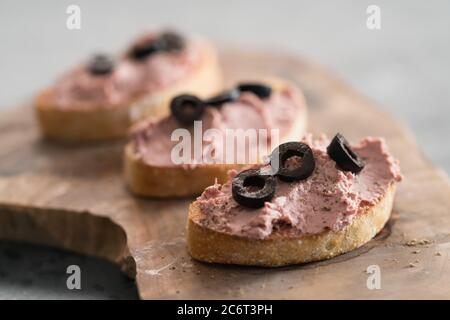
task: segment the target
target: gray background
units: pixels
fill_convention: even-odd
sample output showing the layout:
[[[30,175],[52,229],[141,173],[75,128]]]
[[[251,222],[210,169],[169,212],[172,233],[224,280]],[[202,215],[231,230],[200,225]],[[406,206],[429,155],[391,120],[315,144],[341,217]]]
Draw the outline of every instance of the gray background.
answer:
[[[0,0],[0,108],[10,107],[29,101],[32,94],[53,80],[59,73],[91,53],[101,50],[117,50],[123,48],[140,31],[160,26],[171,26],[185,31],[203,34],[221,45],[241,46],[247,48],[266,48],[286,50],[311,57],[333,70],[358,90],[394,114],[414,131],[420,144],[430,158],[448,173],[450,169],[449,137],[450,101],[448,76],[450,69],[450,0],[422,1],[367,1],[363,0],[345,1],[301,1],[297,0],[277,1],[208,0],[196,1],[59,1],[8,1]],[[136,298],[136,289],[115,267],[103,261],[49,249],[0,242],[0,298]],[[80,264],[83,276],[83,290],[76,292],[65,289],[65,268],[70,264]],[[82,30],[72,31],[66,29],[66,8],[70,3],[81,6]],[[381,7],[381,30],[368,30],[366,26],[366,9],[371,3]]]

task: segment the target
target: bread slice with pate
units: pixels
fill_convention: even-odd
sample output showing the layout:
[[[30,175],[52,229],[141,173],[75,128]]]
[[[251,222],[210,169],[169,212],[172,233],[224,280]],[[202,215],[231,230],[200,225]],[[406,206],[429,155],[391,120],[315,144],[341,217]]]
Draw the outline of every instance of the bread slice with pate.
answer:
[[[305,133],[307,111],[306,104],[302,94],[292,83],[278,78],[266,78],[259,81],[256,87],[265,90],[269,89],[270,96],[261,97],[253,91],[241,84],[242,91],[234,89],[204,101],[206,106],[202,115],[195,123],[181,123],[173,114],[157,121],[144,121],[136,125],[132,130],[130,142],[125,149],[125,162],[124,175],[126,183],[131,191],[137,195],[160,198],[193,196],[201,194],[205,188],[215,182],[225,182],[228,177],[227,172],[231,169],[238,169],[249,164],[260,163],[261,159],[269,154],[274,143],[298,139]],[[187,143],[192,149],[183,151],[183,155],[191,156],[181,162],[173,157],[179,154],[179,145]],[[240,134],[252,136],[253,131],[258,138],[252,142],[248,141],[238,147]],[[189,135],[181,139],[177,139],[179,130]],[[227,141],[236,145],[225,152]],[[216,133],[215,139],[208,138],[208,133]],[[201,145],[196,144],[200,141]]]
[[[206,97],[218,92],[222,86],[222,78],[216,50],[212,44],[205,40],[195,37],[183,37],[172,32],[150,32],[137,39],[121,57],[116,59],[105,55],[98,55],[76,67],[61,77],[55,84],[39,93],[34,100],[35,111],[43,136],[55,140],[67,142],[80,142],[112,139],[126,137],[131,124],[147,117],[156,117],[168,114],[170,98],[182,92],[188,92]]]
[[[390,154],[383,139],[377,138],[366,138],[352,148],[344,145],[341,155],[333,154],[333,148],[327,147],[329,140],[324,137],[314,141],[309,135],[302,142],[311,148],[315,164],[307,177],[302,176],[301,180],[287,181],[279,175],[272,175],[263,188],[270,182],[275,192],[270,200],[260,202],[260,206],[256,208],[249,207],[252,194],[252,190],[235,189],[242,174],[235,171],[230,172],[230,179],[224,184],[216,184],[208,187],[198,199],[190,205],[187,229],[187,239],[188,251],[193,258],[204,262],[272,267],[303,263],[331,258],[358,248],[369,241],[384,227],[390,216],[397,184],[402,178],[398,163]],[[359,159],[362,165],[353,172],[346,165],[341,156]],[[298,161],[297,167],[307,166],[309,160],[304,157]],[[261,173],[268,165],[256,167]],[[244,200],[236,197],[243,194]]]

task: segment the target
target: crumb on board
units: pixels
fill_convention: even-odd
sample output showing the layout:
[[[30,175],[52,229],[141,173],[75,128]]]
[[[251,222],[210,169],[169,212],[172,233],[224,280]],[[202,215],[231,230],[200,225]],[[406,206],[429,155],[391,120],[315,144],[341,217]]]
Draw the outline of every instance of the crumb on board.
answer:
[[[431,244],[431,241],[427,239],[421,239],[419,242],[420,245],[427,245]]]
[[[411,252],[414,254],[418,254],[422,251],[420,250],[415,250]]]
[[[411,247],[420,246],[425,246],[429,247],[429,244],[431,244],[431,242],[430,240],[425,238],[421,239],[417,239],[415,238],[410,240],[409,240],[404,243],[404,245]]]
[[[436,251],[435,256],[442,256],[442,253],[441,252],[437,252]]]

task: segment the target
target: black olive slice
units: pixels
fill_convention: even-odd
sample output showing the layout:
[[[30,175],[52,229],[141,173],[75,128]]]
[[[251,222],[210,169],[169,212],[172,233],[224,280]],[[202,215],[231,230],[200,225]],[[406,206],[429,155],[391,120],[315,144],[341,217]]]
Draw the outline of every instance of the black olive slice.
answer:
[[[158,39],[157,40],[160,50],[169,51],[179,51],[183,49],[185,45],[185,42],[182,36],[172,31],[167,31],[163,33],[162,33]]]
[[[243,83],[238,85],[238,89],[242,92],[244,92],[248,91],[253,93],[262,99],[270,97],[270,96],[272,92],[272,88],[269,86],[257,83]]]
[[[227,91],[220,94],[205,101],[205,104],[215,106],[221,106],[222,104],[234,101],[238,99],[240,95],[240,91],[236,89],[232,89],[232,90]]]
[[[275,193],[276,183],[276,177],[269,175],[262,175],[259,169],[249,169],[241,172],[233,178],[232,185],[232,194],[235,201],[243,206],[253,208],[259,208],[263,206],[265,202],[270,201],[273,197]]]
[[[158,38],[150,40],[144,43],[140,43],[134,46],[131,51],[130,54],[131,57],[136,60],[144,60],[149,56],[159,51],[179,51],[183,49],[185,45],[184,39],[178,34],[174,32],[170,31],[165,32],[160,34]]]
[[[104,75],[108,74],[112,72],[114,68],[114,60],[110,57],[108,55],[102,54],[98,54],[93,57],[89,62],[87,67],[89,72],[94,75]]]
[[[280,145],[273,151],[270,157],[270,163],[273,173],[279,177],[282,181],[293,181],[306,179],[312,174],[315,168],[315,159],[311,148],[306,144],[298,142],[288,142]],[[298,163],[293,163],[291,168],[288,164],[289,159],[297,160]]]
[[[359,173],[363,169],[365,165],[363,161],[351,148],[347,140],[339,133],[337,133],[327,148],[327,152],[330,157],[334,160],[341,169],[345,171],[349,171],[355,174]]]
[[[143,60],[145,59],[156,52],[161,50],[160,45],[160,43],[156,40],[152,40],[145,43],[141,43],[134,46],[131,51],[130,54],[131,57],[136,60]]]
[[[184,125],[192,125],[195,120],[199,120],[201,118],[205,108],[205,103],[197,97],[192,95],[179,95],[172,100],[170,105],[172,114],[175,118],[179,122]]]

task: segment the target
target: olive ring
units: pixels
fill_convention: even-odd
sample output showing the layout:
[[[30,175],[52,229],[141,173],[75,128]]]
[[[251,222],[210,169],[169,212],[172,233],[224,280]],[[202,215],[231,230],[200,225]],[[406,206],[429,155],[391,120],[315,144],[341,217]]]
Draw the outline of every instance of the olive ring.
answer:
[[[89,72],[93,75],[105,75],[109,74],[113,71],[114,67],[114,59],[107,55],[103,54],[98,54],[93,56],[91,60],[88,63],[87,68]]]
[[[313,172],[315,168],[315,159],[311,148],[307,144],[298,142],[288,142],[280,145],[274,149],[270,157],[270,163],[272,172],[284,181],[289,181],[302,180],[308,178]],[[300,163],[293,169],[288,168],[285,164],[288,159],[295,156],[301,158]]]
[[[260,169],[251,169],[243,171],[233,178],[232,185],[232,194],[235,201],[244,206],[252,208],[258,208],[263,206],[265,202],[270,201],[274,196],[276,188],[276,177],[284,181],[289,181],[302,180],[307,178],[313,173],[315,166],[314,156],[310,147],[304,143],[296,142],[289,142],[280,145],[271,153],[271,170],[266,174],[262,174]],[[301,157],[301,163],[294,169],[291,170],[283,166],[286,160],[294,156]]]
[[[347,140],[339,133],[337,133],[327,148],[327,152],[329,156],[333,159],[342,170],[351,172],[357,174],[363,169],[365,165],[362,159],[351,149],[349,144]]]
[[[152,39],[144,43],[139,43],[132,48],[129,55],[135,60],[144,60],[155,53],[160,52],[174,52],[182,50],[184,48],[185,44],[183,37],[176,33],[171,31],[167,31],[160,34],[156,39]]]
[[[263,206],[265,202],[269,201],[274,197],[276,186],[276,180],[274,175],[262,175],[259,169],[250,169],[241,172],[233,178],[232,185],[232,194],[237,203],[250,208],[258,208]]]
[[[196,96],[190,95],[180,95],[173,99],[170,106],[172,114],[179,123],[183,124],[188,125],[192,124],[195,120],[199,120],[204,112],[205,106],[204,102]]]
[[[307,179],[315,171],[315,159],[312,149],[307,144],[299,142],[288,142],[280,145],[272,151],[270,158],[270,165],[271,169],[268,174],[262,175],[260,169],[252,169],[243,171],[236,176],[232,182],[232,194],[234,199],[241,205],[252,208],[258,208],[263,206],[265,202],[270,201],[275,194],[276,185],[276,181],[275,177],[287,182]],[[351,149],[349,143],[342,135],[338,133],[327,147],[327,152],[330,158],[334,160],[341,170],[350,171],[356,174],[360,172],[364,167],[364,163],[360,157]],[[294,164],[294,168],[289,168],[286,164],[287,160],[294,157],[300,157],[299,163]]]
[[[242,92],[251,92],[262,99],[268,98],[271,94],[272,90],[271,87],[262,84],[254,83],[239,84],[236,88],[221,93],[204,101],[197,97],[190,95],[183,94],[176,97],[171,101],[171,108],[172,114],[182,125],[190,125],[194,121],[200,119],[204,111],[206,106],[219,107],[226,103],[232,102],[238,99]],[[190,115],[186,115],[185,111],[189,108],[183,108],[183,103],[185,103],[191,107],[194,103],[197,111]],[[147,50],[152,50],[154,49],[147,48]]]

